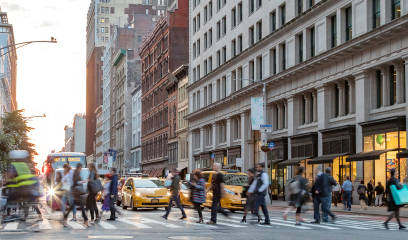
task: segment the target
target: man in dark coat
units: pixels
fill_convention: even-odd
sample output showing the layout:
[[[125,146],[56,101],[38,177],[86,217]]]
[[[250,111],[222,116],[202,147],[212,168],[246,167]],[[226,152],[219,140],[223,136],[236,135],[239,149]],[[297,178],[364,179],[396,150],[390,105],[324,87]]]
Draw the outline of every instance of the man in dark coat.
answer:
[[[110,221],[115,221],[116,217],[115,215],[116,211],[117,211],[115,207],[115,203],[117,199],[118,189],[118,177],[116,173],[116,168],[111,168],[111,172],[112,176],[109,190],[110,194],[110,208],[111,214],[109,219],[106,219]]]
[[[331,212],[329,205],[330,205],[330,200],[331,190],[332,186],[336,185],[336,183],[333,178],[331,178],[329,174],[323,173],[317,169],[316,172],[316,178],[313,190],[314,196],[316,198],[317,204],[314,204],[314,210],[315,214],[314,215],[315,221],[311,223],[314,223],[319,224],[320,222],[320,218],[319,205],[321,204],[322,205],[323,217],[323,222],[328,222],[328,216],[331,216],[333,223],[336,219],[335,215]]]

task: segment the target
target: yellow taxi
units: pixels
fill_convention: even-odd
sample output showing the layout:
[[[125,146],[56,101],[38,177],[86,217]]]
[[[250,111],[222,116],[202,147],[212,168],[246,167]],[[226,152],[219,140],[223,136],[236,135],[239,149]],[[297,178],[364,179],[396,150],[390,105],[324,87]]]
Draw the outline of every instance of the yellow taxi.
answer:
[[[220,171],[224,174],[224,180],[225,196],[221,200],[221,207],[230,210],[230,211],[243,210],[246,203],[246,198],[242,198],[243,186],[248,185],[248,178],[247,174],[243,173],[233,170],[224,170]],[[206,182],[206,201],[204,204],[205,207],[211,208],[212,202],[212,198],[213,194],[212,191],[209,191],[213,177],[215,177],[216,171],[203,171],[203,176]]]
[[[180,187],[180,191],[179,193],[180,197],[180,201],[183,206],[193,206],[192,202],[190,200],[190,190],[186,182],[182,182]]]
[[[123,209],[127,209],[129,206],[132,210],[136,210],[139,208],[152,208],[156,209],[160,207],[167,207],[169,203],[169,199],[170,195],[167,190],[163,183],[158,178],[142,177],[129,177],[126,181],[122,188],[122,200],[121,204]]]

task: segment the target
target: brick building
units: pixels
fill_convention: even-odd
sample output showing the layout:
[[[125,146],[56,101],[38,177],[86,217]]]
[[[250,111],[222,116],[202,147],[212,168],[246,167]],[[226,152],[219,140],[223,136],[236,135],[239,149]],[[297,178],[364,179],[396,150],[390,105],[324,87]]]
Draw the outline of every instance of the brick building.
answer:
[[[188,0],[179,0],[173,11],[167,13],[157,24],[151,35],[145,40],[143,45],[140,50],[140,56],[142,60],[142,167],[152,175],[161,175],[168,166],[168,156],[169,120],[169,116],[168,93],[166,88],[169,83],[169,73],[174,71],[180,65],[188,62],[188,49],[187,44],[179,44],[188,42]]]

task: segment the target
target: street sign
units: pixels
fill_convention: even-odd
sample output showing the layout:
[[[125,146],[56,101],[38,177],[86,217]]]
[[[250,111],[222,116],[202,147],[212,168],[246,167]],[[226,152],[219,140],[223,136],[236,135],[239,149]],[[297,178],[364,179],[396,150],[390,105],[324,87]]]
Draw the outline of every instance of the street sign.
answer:
[[[215,154],[213,153],[211,153],[210,157],[211,159],[215,159]]]
[[[275,147],[275,143],[273,142],[269,142],[268,144],[268,148],[272,149],[273,148]]]
[[[260,126],[260,130],[265,133],[270,133],[272,132],[272,128],[273,129],[271,124],[261,124]]]

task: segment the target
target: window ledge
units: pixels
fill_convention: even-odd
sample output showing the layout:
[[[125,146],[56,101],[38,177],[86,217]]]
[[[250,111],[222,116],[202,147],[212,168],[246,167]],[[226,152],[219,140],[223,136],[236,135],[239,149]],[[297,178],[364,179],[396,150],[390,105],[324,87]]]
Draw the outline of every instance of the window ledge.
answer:
[[[343,121],[347,120],[352,119],[355,117],[355,113],[354,113],[352,114],[351,114],[339,117],[329,119],[329,123],[334,123]]]
[[[402,110],[406,108],[406,103],[398,103],[400,104],[396,104],[391,106],[382,107],[377,109],[372,109],[370,112],[370,114],[374,114],[387,112],[396,110],[399,109],[397,110]]]
[[[305,129],[315,127],[319,126],[318,125],[318,124],[317,122],[313,122],[311,123],[310,123],[298,126],[299,127],[296,129],[302,130],[300,129]]]
[[[283,128],[283,129],[274,130],[271,134],[275,134],[273,135],[278,134],[285,133],[289,130],[287,128]]]

